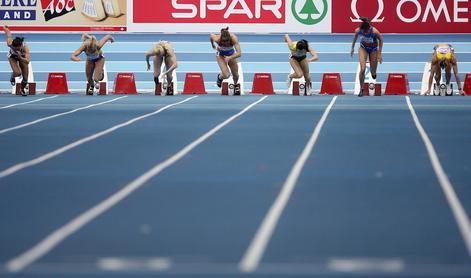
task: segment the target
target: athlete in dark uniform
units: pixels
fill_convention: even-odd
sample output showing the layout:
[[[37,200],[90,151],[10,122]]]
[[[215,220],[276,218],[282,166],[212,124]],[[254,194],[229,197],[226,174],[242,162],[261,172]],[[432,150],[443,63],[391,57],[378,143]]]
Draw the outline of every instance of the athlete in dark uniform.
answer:
[[[9,46],[9,51],[7,55],[8,60],[12,69],[12,72],[10,80],[12,86],[16,85],[15,78],[21,76],[22,76],[21,88],[21,92],[22,96],[27,96],[27,91],[29,69],[30,57],[29,47],[28,47],[23,38],[17,37],[13,40],[8,26],[4,26],[3,29],[6,35],[7,43],[8,48]]]

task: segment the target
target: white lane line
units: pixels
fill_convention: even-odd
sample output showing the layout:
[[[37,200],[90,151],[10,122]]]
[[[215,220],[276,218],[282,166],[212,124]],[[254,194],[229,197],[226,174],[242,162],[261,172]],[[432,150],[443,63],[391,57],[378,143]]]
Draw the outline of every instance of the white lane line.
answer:
[[[409,96],[406,96],[406,100],[411,114],[417,128],[421,136],[427,150],[429,158],[438,180],[454,216],[462,236],[469,255],[471,259],[471,224],[469,218],[458,197],[451,183],[442,166],[435,149],[429,137],[421,124],[419,119],[412,104]]]
[[[6,177],[26,168],[39,164],[64,153],[70,150],[88,142],[108,134],[123,127],[130,125],[138,121],[146,118],[160,113],[174,106],[181,104],[190,100],[198,96],[194,96],[186,99],[166,106],[155,111],[132,119],[102,131],[83,138],[62,147],[50,152],[35,158],[31,160],[25,161],[18,164],[12,166],[0,172],[0,178]]]
[[[239,263],[239,269],[241,272],[250,273],[255,271],[259,265],[266,249],[268,243],[275,229],[281,215],[288,202],[303,168],[318,138],[322,128],[338,96],[335,96],[327,107],[315,128],[304,149],[291,170],[279,194],[262,222],[246,252]]]
[[[76,232],[91,221],[95,219],[127,197],[157,175],[181,159],[198,146],[215,134],[224,127],[244,114],[256,105],[266,99],[267,95],[251,104],[239,112],[213,128],[169,158],[155,166],[137,178],[109,197],[72,220],[49,235],[33,247],[17,257],[7,262],[6,267],[7,271],[12,272],[19,272],[33,263],[45,255],[64,240],[68,237]]]
[[[90,105],[71,110],[66,112],[60,113],[45,117],[29,122],[19,125],[4,129],[0,130],[0,134],[2,134],[15,130],[30,126],[45,121],[59,117],[74,113],[83,110],[102,105],[116,101],[123,98],[127,97],[128,96],[123,96],[121,97],[115,98],[110,100]]]
[[[404,271],[405,267],[405,263],[400,259],[395,258],[393,259],[367,258],[333,258],[328,261],[327,266],[330,269],[337,272],[354,273],[360,272],[379,273],[399,273]]]
[[[9,108],[22,105],[38,102],[44,100],[50,99],[58,97],[58,95],[54,95],[56,96],[47,97],[25,102],[13,104],[1,107],[0,106],[0,110]]]

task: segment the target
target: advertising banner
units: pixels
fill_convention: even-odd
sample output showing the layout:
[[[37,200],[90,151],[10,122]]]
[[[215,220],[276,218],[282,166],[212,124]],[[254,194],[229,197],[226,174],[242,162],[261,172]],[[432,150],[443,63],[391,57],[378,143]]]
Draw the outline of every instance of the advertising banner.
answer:
[[[188,32],[193,33],[214,32],[228,25],[233,32],[294,32],[327,33],[331,32],[331,0],[157,0],[128,0],[129,13],[128,24],[128,30],[135,32]]]
[[[126,0],[0,0],[0,16],[1,24],[10,26],[10,29],[20,31],[43,31],[47,32],[60,31],[126,31],[127,13]]]
[[[382,33],[471,33],[471,0],[333,0],[332,29],[332,33],[353,33],[360,23],[358,17],[369,17],[372,21],[372,25],[378,28]]]

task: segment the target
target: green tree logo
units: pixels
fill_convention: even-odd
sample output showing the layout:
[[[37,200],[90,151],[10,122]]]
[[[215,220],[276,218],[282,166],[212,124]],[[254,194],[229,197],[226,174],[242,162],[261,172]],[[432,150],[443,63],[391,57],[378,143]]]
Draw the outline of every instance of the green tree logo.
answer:
[[[297,6],[298,1],[303,1],[303,0],[293,0],[291,6],[292,12],[295,18],[301,23],[307,25],[314,25],[322,21],[326,17],[328,10],[328,5],[327,0],[304,0],[304,3],[304,4],[300,10],[297,9],[298,5]],[[316,5],[317,2],[318,6],[322,1],[323,5],[323,9],[321,13]]]

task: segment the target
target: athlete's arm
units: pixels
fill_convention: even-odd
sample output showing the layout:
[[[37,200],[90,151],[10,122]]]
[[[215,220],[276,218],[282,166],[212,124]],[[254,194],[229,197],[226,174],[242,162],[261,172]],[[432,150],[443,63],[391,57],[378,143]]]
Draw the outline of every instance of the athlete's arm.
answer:
[[[155,56],[155,54],[154,47],[153,47],[147,52],[146,53],[146,58],[147,70],[150,70],[151,67],[150,62],[150,57]]]
[[[84,50],[85,48],[85,46],[83,43],[82,46],[73,53],[72,52],[71,59],[73,61],[75,61],[78,62],[82,60],[78,57]]]
[[[376,35],[378,39],[378,55],[377,60],[378,58],[379,63],[382,63],[382,55],[383,41],[383,37],[381,33],[375,28],[374,30]]]
[[[351,51],[350,54],[352,58],[354,53],[354,48],[357,40],[358,38],[359,29],[358,27],[355,31],[352,43]]]
[[[97,44],[98,49],[101,49],[106,43],[106,42],[110,41],[112,44],[115,40],[111,35],[107,35],[103,37]]]
[[[177,68],[178,66],[178,65],[175,53],[172,46],[169,44],[166,45],[171,47],[167,47],[167,51],[168,59],[170,59],[171,63],[171,65],[165,73],[162,74],[167,74],[171,72]]]
[[[284,38],[285,42],[287,42],[289,49],[292,50],[293,48],[293,43],[289,35],[287,34],[285,34]]]
[[[309,52],[310,52],[312,56],[310,60],[308,61],[311,62],[319,60],[317,53],[312,47],[309,47]]]
[[[241,48],[238,39],[236,35],[231,35],[232,44],[234,45],[235,49],[236,50],[234,54],[228,57],[228,60],[235,59],[241,57]]]
[[[5,33],[6,37],[7,46],[10,47],[12,43],[12,39],[11,32],[8,27],[9,26],[3,26],[3,29]]]
[[[216,47],[215,42],[219,40],[219,36],[217,35],[211,34],[210,36],[210,40],[212,48],[215,49],[216,49]]]
[[[464,95],[464,93],[459,75],[457,63],[457,61],[453,54],[452,60],[452,64],[453,70],[455,77],[459,92],[460,95]]]
[[[19,59],[20,60],[27,63],[30,63],[30,53],[29,48],[26,44],[24,47],[24,56],[18,55]]]

